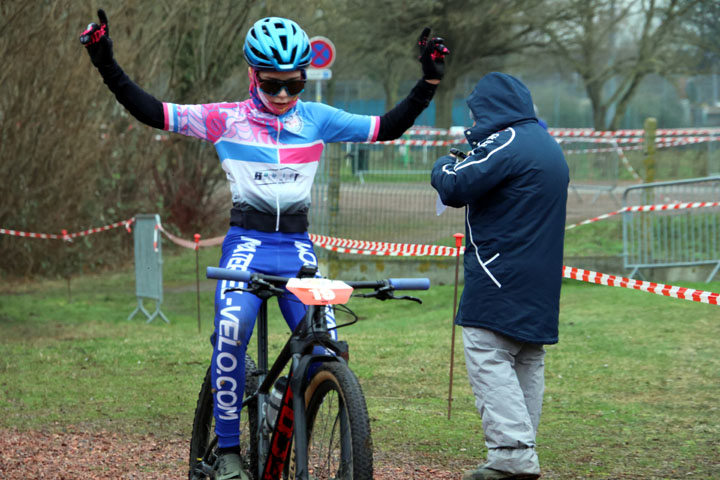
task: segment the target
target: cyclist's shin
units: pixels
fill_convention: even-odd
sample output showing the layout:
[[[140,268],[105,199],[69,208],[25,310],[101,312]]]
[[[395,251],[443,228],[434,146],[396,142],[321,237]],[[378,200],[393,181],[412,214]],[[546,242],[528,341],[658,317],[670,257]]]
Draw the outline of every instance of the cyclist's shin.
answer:
[[[232,447],[239,444],[240,412],[243,398],[245,382],[245,354],[261,301],[256,296],[237,291],[226,291],[231,285],[225,285],[225,282],[218,282],[215,299],[215,331],[213,335],[213,352],[211,368],[212,384],[214,391],[214,405],[215,427],[220,447]],[[244,251],[239,247],[229,250],[229,255],[224,255],[220,265],[224,267],[232,266]]]

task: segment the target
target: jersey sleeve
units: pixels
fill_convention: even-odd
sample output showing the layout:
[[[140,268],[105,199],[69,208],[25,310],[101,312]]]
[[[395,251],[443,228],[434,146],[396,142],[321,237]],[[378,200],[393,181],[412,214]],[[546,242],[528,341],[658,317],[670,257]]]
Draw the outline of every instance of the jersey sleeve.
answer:
[[[202,139],[213,142],[217,141],[225,133],[228,117],[235,104],[226,104],[216,103],[212,104],[184,105],[169,103],[163,103],[164,119],[164,130]]]
[[[322,140],[327,143],[342,142],[373,142],[377,140],[379,128],[379,117],[375,116],[352,114],[328,105],[320,103],[313,103],[313,114],[321,126],[320,133]]]

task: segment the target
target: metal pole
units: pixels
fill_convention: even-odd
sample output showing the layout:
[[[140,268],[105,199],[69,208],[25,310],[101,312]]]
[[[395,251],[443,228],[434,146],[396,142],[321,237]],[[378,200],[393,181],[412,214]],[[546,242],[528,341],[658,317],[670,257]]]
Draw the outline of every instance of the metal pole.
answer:
[[[71,267],[72,265],[71,256],[72,255],[68,254],[67,246],[65,252],[66,268],[66,281],[67,291],[68,303],[72,303],[71,280]],[[71,241],[66,229],[62,229],[61,233],[64,242],[68,243]]]
[[[451,417],[452,393],[454,362],[455,330],[455,322],[457,303],[457,298],[459,278],[459,270],[460,248],[465,234],[460,233],[454,234],[456,249],[456,259],[455,280],[453,304],[452,326],[451,343],[450,368],[449,377],[448,409],[448,421]]]
[[[315,80],[315,101],[319,103],[323,102],[322,101],[322,81],[320,80]]]
[[[200,304],[200,287],[199,264],[199,243],[201,235],[196,233],[194,236],[196,257],[196,293],[197,315],[198,333],[201,333],[201,327]]]

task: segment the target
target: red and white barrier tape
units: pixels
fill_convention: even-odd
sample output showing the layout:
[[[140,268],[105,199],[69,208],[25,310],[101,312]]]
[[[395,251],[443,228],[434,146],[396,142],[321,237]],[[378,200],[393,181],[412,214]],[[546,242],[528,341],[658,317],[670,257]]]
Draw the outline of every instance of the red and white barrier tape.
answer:
[[[309,234],[311,241],[317,246],[342,253],[388,256],[456,256],[455,247],[434,245],[410,244],[366,241],[346,239],[314,234]],[[566,230],[612,217],[624,212],[641,212],[675,210],[716,207],[720,206],[720,202],[679,202],[677,203],[634,206],[628,206],[619,210],[588,219],[578,223],[566,226]],[[70,241],[74,238],[85,236],[123,226],[130,232],[134,218],[108,225],[69,234],[64,230],[59,234],[34,233],[0,228],[0,234],[4,234],[28,238],[59,239]],[[214,237],[206,240],[200,240],[200,235],[195,233],[195,241],[185,240],[170,233],[163,228],[162,224],[158,223],[155,227],[153,239],[153,248],[158,251],[158,231],[162,232],[174,243],[182,247],[196,250],[200,247],[209,247],[223,244],[225,236]],[[464,253],[464,247],[460,253]]]
[[[658,211],[677,210],[701,208],[716,207],[720,207],[720,202],[687,202],[683,203],[661,204],[654,205],[634,206],[628,206],[616,211],[601,215],[572,225],[566,226],[565,230],[569,230],[581,225],[583,225],[603,220],[624,212],[639,212]]]
[[[156,253],[159,251],[158,242],[159,235],[158,232],[162,227],[160,221],[159,223],[159,219],[155,226],[153,232],[153,248]]]
[[[686,138],[670,139],[668,142],[666,136],[665,140],[656,144],[656,148],[666,148],[685,145],[692,144],[708,142],[720,141],[720,137],[717,138],[713,137],[690,137]]]
[[[635,146],[617,147],[594,148],[590,149],[576,149],[564,150],[565,155],[574,154],[601,153],[621,152],[625,151],[638,150],[643,150],[645,146],[639,145],[633,145]],[[658,148],[661,148],[672,145],[666,144],[657,145]]]
[[[444,140],[425,140],[399,139],[388,141],[376,142],[380,144],[391,145],[416,146],[432,147],[445,146],[449,146],[466,143],[464,137],[453,137],[455,138]],[[574,136],[575,137],[562,139],[566,141],[572,140],[577,142],[596,143],[608,143],[612,140],[620,144],[623,144],[622,149],[640,149],[643,147],[635,147],[631,144],[644,144],[645,138],[626,138],[612,137],[594,138],[590,137]],[[720,136],[716,137],[666,137],[656,137],[656,145],[660,147],[667,147],[681,145],[720,141]]]
[[[657,144],[667,144],[674,145],[720,141],[720,137],[656,137],[655,142]],[[583,142],[590,143],[608,143],[610,139],[602,138],[588,138],[576,137],[578,138],[565,139],[565,141]],[[638,144],[645,143],[645,138],[614,138],[611,140],[620,144]]]
[[[159,230],[170,240],[177,245],[186,248],[196,250],[200,247],[207,247],[221,245],[225,237],[225,236],[216,237],[205,240],[199,240],[200,236],[196,233],[196,241],[185,240],[174,235],[168,232],[159,223]]]
[[[563,276],[567,278],[605,285],[634,289],[671,297],[711,304],[718,305],[720,294],[686,288],[630,279],[571,267],[563,266]],[[375,250],[358,248],[356,246],[364,245],[383,244],[379,242],[366,242],[326,237],[311,234],[310,236],[316,245],[330,250],[345,253],[369,255],[390,255],[394,256],[411,255],[420,255],[416,253],[406,252],[407,247],[434,247],[429,245],[419,246],[396,244],[384,244],[396,246],[394,250]],[[442,253],[435,253],[432,255],[455,256],[457,249],[450,247],[443,247]],[[340,247],[332,243],[352,242],[356,247]],[[316,243],[312,238],[319,239]],[[461,255],[465,248],[461,248]]]
[[[642,182],[642,178],[636,171],[632,166],[621,148],[617,145],[616,151],[626,169],[636,181]]]
[[[643,150],[646,147],[643,145],[627,145],[619,147],[611,147],[587,149],[582,149],[564,150],[564,154],[574,154],[595,153],[618,152]],[[681,140],[676,141],[656,144],[656,148],[660,149],[663,148],[669,148],[698,143],[702,143],[691,140]]]
[[[604,285],[634,289],[665,296],[716,305],[720,305],[720,294],[711,292],[644,281],[630,279],[623,277],[605,274],[588,270],[564,266],[563,269],[563,277],[586,282]]]
[[[453,247],[433,245],[421,245],[351,240],[314,234],[309,234],[311,241],[317,246],[341,253],[387,256],[454,256],[458,254],[457,249]],[[720,304],[720,294],[698,290],[637,280],[564,266],[563,277],[598,284],[634,289],[671,297],[716,305]],[[69,234],[64,229],[61,235],[33,233],[4,229],[0,229],[0,234],[5,234],[31,238],[58,239],[69,241],[74,238],[104,231],[123,226],[129,231],[134,218],[109,225]],[[710,207],[720,206],[720,202],[695,202],[661,205],[650,205],[629,207],[567,227],[568,229],[627,211],[647,211]],[[158,252],[158,232],[162,232],[172,241],[181,246],[196,250],[201,246],[216,246],[223,242],[224,236],[200,241],[200,234],[195,234],[194,241],[188,241],[175,236],[166,231],[158,221],[154,229],[153,247]],[[464,254],[464,248],[461,248],[459,253]]]
[[[456,145],[460,143],[464,143],[467,141],[462,137],[458,137],[450,140],[418,140],[400,139],[388,141],[378,142],[377,143],[388,145],[422,146],[445,146]]]
[[[639,129],[629,129],[613,131],[597,131],[593,129],[557,129],[551,128],[547,130],[553,137],[604,137],[608,138],[629,137],[645,136],[645,130]],[[656,129],[656,135],[661,136],[698,135],[720,135],[720,128],[698,128],[696,129]]]
[[[311,241],[316,245],[326,249],[342,253],[347,253],[367,255],[392,256],[455,256],[457,253],[455,247],[435,245],[409,244],[363,241],[346,239],[314,234],[309,234]],[[460,252],[463,253],[464,249],[463,247]]]
[[[599,143],[606,143],[613,146],[601,149],[570,150],[565,150],[564,154],[577,153],[588,153],[611,152],[617,153],[625,168],[635,180],[642,181],[642,177],[636,172],[623,152],[623,148],[619,146],[618,141],[613,138],[596,141]],[[565,139],[557,140],[561,144],[565,143],[580,142],[587,140],[581,138],[573,138],[569,139]]]
[[[431,135],[449,135],[451,130],[440,128],[418,126],[420,127],[411,127],[407,132],[408,135],[428,136]]]
[[[548,131],[553,137],[603,137],[607,138],[630,137],[645,136],[645,130],[641,129],[625,129],[613,131],[600,131],[590,128],[549,128]],[[688,136],[703,135],[720,136],[720,128],[680,128],[676,129],[656,129],[656,135],[661,136]],[[462,137],[452,130],[440,128],[419,126],[410,128],[407,132],[408,135],[415,136],[446,136],[450,135]]]
[[[67,230],[62,230],[62,234],[54,234],[40,233],[26,232],[9,229],[0,228],[0,234],[4,234],[9,235],[29,238],[52,239],[58,239],[66,241],[70,241],[74,238],[85,236],[119,227],[124,226],[128,232],[131,232],[131,225],[134,221],[134,217],[130,219],[108,225],[102,227],[92,228],[84,231],[67,234]]]

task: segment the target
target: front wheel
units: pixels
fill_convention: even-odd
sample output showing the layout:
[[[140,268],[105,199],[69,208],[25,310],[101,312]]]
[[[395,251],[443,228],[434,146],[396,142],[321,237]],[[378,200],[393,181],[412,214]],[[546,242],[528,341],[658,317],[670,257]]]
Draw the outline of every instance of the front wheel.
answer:
[[[310,478],[318,480],[373,480],[373,451],[369,419],[364,396],[358,379],[345,363],[337,362],[329,362],[321,365],[310,381],[305,391],[308,444],[308,467]]]

